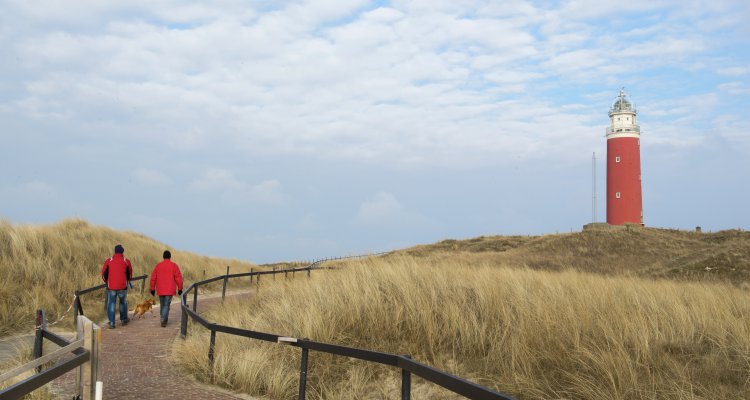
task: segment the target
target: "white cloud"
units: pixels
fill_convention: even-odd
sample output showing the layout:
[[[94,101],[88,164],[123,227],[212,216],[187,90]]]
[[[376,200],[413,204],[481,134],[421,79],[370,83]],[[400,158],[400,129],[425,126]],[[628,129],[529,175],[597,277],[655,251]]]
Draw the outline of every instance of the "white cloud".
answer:
[[[750,75],[750,67],[744,66],[738,66],[736,67],[727,67],[719,68],[717,71],[720,75],[735,76]]]
[[[180,1],[109,3],[12,0],[0,3],[0,48],[4,57],[0,67],[0,161],[9,173],[0,178],[3,206],[10,218],[59,214],[110,215],[90,193],[92,182],[124,174],[140,185],[170,185],[172,219],[208,204],[217,205],[216,214],[176,228],[153,216],[154,202],[136,201],[117,207],[142,230],[194,238],[195,226],[241,224],[225,242],[277,228],[270,237],[256,242],[259,253],[298,238],[283,229],[314,237],[335,231],[334,245],[359,233],[391,238],[394,231],[419,241],[445,217],[426,195],[411,194],[407,200],[399,192],[362,193],[361,185],[344,186],[334,200],[318,194],[330,180],[358,178],[405,187],[416,174],[430,194],[444,178],[457,180],[466,170],[474,177],[496,172],[498,179],[525,168],[536,187],[548,187],[554,171],[587,161],[592,151],[603,152],[608,108],[620,85],[633,91],[643,133],[643,148],[678,155],[698,154],[698,145],[711,149],[729,147],[738,172],[749,154],[748,75],[748,2],[728,0],[681,2],[674,0],[636,0],[618,4],[593,0],[556,2],[508,1],[401,0],[373,2],[363,0],[270,2],[264,0]],[[466,182],[467,190],[488,191],[505,203],[514,201],[500,192],[505,186]],[[495,203],[478,210],[456,199],[458,213],[491,215]],[[450,228],[472,232],[470,219],[457,218]],[[118,152],[133,157],[128,166],[110,156]],[[356,209],[336,220],[335,214],[352,206]],[[523,208],[523,204],[502,204],[505,209]],[[259,216],[269,224],[246,223]],[[558,217],[538,216],[546,224]],[[350,204],[352,197],[365,199],[361,204]],[[26,199],[43,198],[36,206]]]
[[[723,115],[717,119],[716,124],[717,128],[716,131],[720,136],[731,144],[734,151],[750,152],[750,122],[738,115]]]
[[[394,8],[386,7],[380,7],[371,11],[363,13],[361,20],[363,20],[380,23],[393,23],[400,20],[404,18],[406,14],[399,10]]]
[[[255,185],[250,186],[244,189],[243,197],[253,202],[272,205],[277,205],[285,201],[285,197],[281,191],[281,183],[277,180],[267,180]]]
[[[263,181],[257,184],[249,184],[235,177],[234,173],[230,170],[218,168],[209,168],[201,173],[201,175],[190,183],[189,188],[191,191],[216,195],[220,196],[225,203],[236,205],[243,204],[247,202],[270,205],[279,205],[285,202],[286,198],[281,191],[281,183],[277,180],[273,179]]]
[[[21,184],[16,187],[15,192],[20,196],[24,198],[31,198],[40,199],[38,198],[49,199],[57,196],[57,191],[54,186],[44,181],[35,180]]]
[[[284,255],[274,259],[264,260],[267,261],[292,260],[309,261],[341,254],[341,242],[329,238],[321,237],[317,235],[307,236],[299,236],[292,234],[259,233],[251,235],[240,235],[242,240],[241,245],[252,253],[257,254],[262,253],[270,249],[279,254]]]
[[[162,186],[171,183],[171,179],[166,175],[158,171],[154,170],[140,168],[132,171],[131,176],[137,183],[147,186]]]
[[[628,45],[618,52],[618,56],[645,60],[654,59],[664,62],[674,61],[675,58],[681,59],[685,57],[704,52],[708,46],[700,36],[687,37],[689,38],[658,37],[644,43],[639,43]]]
[[[155,216],[138,213],[129,213],[127,220],[128,228],[151,236],[158,239],[160,237],[168,236],[173,233],[179,231],[179,225],[170,219],[160,216]]]
[[[633,81],[647,86],[636,73],[661,69],[683,69],[700,65],[715,66],[720,62],[711,57],[716,28],[696,29],[690,19],[713,20],[734,9],[729,3],[713,7],[711,13],[699,16],[673,10],[674,1],[634,1],[616,6],[595,1],[571,2],[543,7],[526,1],[461,3],[446,1],[393,1],[386,8],[363,0],[284,3],[265,10],[259,3],[227,2],[216,8],[196,2],[135,3],[125,6],[84,6],[86,19],[95,20],[79,30],[73,26],[82,19],[58,6],[33,7],[14,1],[9,8],[30,25],[5,45],[11,59],[18,58],[23,91],[12,96],[12,102],[1,107],[40,120],[59,119],[82,132],[117,131],[134,140],[153,141],[180,152],[199,152],[207,148],[279,155],[309,154],[324,158],[366,159],[406,165],[444,163],[475,166],[509,159],[519,153],[565,159],[570,153],[557,151],[560,136],[592,124],[607,125],[606,108],[570,111],[566,106],[580,100],[571,98]],[[190,185],[195,192],[216,189],[217,184],[240,189],[243,184],[218,170],[215,176],[197,180]],[[721,75],[744,76],[747,67],[714,67]],[[723,21],[721,33],[740,24]],[[244,185],[245,192],[264,193],[264,188],[251,189]],[[574,122],[573,126],[554,125],[554,121]],[[122,18],[122,12],[142,18]],[[637,15],[629,24],[622,18]]]
[[[243,184],[236,179],[232,171],[218,168],[209,168],[201,173],[201,175],[191,183],[189,187],[192,191],[201,192],[206,192],[232,190],[236,190],[242,188]]]
[[[311,214],[307,214],[295,223],[295,227],[300,230],[305,231],[315,231],[321,228],[322,226],[320,221],[315,215]]]
[[[48,205],[47,210],[66,202],[64,198],[55,186],[49,183],[38,180],[34,180],[22,183],[7,183],[0,180],[0,192],[3,194],[0,197],[0,203],[3,207],[3,212],[7,212],[8,207],[16,206],[22,209],[33,209],[34,206],[43,205]]]
[[[305,15],[305,18],[312,18],[319,22],[324,22],[329,20],[343,18],[348,16],[370,3],[370,0],[307,0],[298,6],[290,6],[291,12],[298,12]]]
[[[721,84],[717,87],[720,91],[725,92],[730,95],[738,96],[739,95],[746,95],[750,94],[750,88],[744,82],[738,81],[732,81],[734,82],[729,82]]]
[[[436,224],[432,220],[416,210],[405,208],[393,193],[382,191],[374,194],[370,199],[366,200],[361,203],[353,220],[355,226],[360,226],[365,227],[372,232],[391,232],[392,237],[412,234],[435,228]]]
[[[397,200],[393,194],[386,192],[377,192],[373,198],[362,203],[355,218],[359,222],[367,224],[380,224],[391,220],[403,211],[403,207]]]

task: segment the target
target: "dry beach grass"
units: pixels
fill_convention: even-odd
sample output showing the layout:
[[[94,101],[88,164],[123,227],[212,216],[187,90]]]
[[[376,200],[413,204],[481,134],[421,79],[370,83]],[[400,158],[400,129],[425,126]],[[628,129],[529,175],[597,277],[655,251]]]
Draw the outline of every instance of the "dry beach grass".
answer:
[[[297,275],[296,279],[263,278],[258,295],[242,302],[230,301],[209,313],[210,321],[262,331],[413,356],[420,361],[522,399],[714,399],[750,399],[750,233],[739,230],[705,233],[645,228],[623,228],[539,236],[495,236],[442,242],[403,250],[385,257],[336,263],[336,269]],[[32,332],[34,309],[45,308],[53,321],[68,307],[74,290],[99,284],[101,265],[116,243],[123,243],[137,275],[148,274],[167,246],[137,233],[117,231],[73,219],[46,226],[15,225],[0,221],[0,335]],[[275,399],[296,397],[300,352],[296,348],[219,334],[215,375],[210,379],[207,369],[208,331],[194,326],[187,340],[174,343],[173,358],[183,371],[230,388]],[[400,371],[312,351],[310,357],[308,399],[398,398]],[[215,259],[175,250],[175,256],[188,282],[223,274],[229,264],[232,272],[246,272],[254,265],[240,261]],[[413,399],[451,398],[456,396],[430,383],[414,379]],[[95,319],[103,317],[100,294],[83,298],[86,312]]]
[[[399,256],[348,263],[341,269],[314,273],[312,277],[274,283],[267,279],[252,304],[229,303],[209,314],[210,321],[262,331],[408,355],[457,375],[524,399],[572,398],[579,399],[750,399],[750,303],[747,291],[724,284],[670,281],[621,276],[604,276],[570,270],[544,271],[477,263],[468,264],[439,257]],[[293,397],[298,383],[299,349],[218,335],[215,382],[235,389],[280,399]],[[310,356],[308,398],[397,398],[400,371],[314,352]],[[208,341],[207,332],[195,327],[187,340],[176,342],[173,356],[185,370],[209,381],[206,359]],[[413,398],[454,398],[451,394],[431,384],[417,381]]]
[[[62,315],[72,302],[74,290],[95,286],[101,283],[100,272],[103,261],[112,254],[115,244],[122,243],[126,249],[125,254],[133,263],[135,276],[150,274],[155,264],[161,260],[163,250],[172,248],[138,233],[117,231],[105,227],[91,225],[83,220],[71,219],[52,225],[41,226],[31,225],[16,225],[0,220],[0,336],[18,332],[32,333],[36,308],[45,308],[50,322]],[[228,265],[235,272],[246,272],[253,266],[247,262],[206,257],[182,251],[173,251],[173,258],[180,266],[186,281],[192,281],[225,273]],[[96,320],[103,315],[103,292],[83,296],[85,312]],[[139,298],[140,284],[136,283],[134,300]],[[60,323],[72,328],[72,317]]]
[[[19,345],[15,350],[15,356],[9,359],[0,362],[0,371],[6,371],[24,364],[32,360],[32,346],[25,343]],[[28,395],[24,396],[24,400],[51,400],[56,398],[49,390],[48,391],[46,386],[43,387],[34,391]],[[0,389],[8,387],[21,381],[33,375],[35,371],[31,370],[0,383]]]

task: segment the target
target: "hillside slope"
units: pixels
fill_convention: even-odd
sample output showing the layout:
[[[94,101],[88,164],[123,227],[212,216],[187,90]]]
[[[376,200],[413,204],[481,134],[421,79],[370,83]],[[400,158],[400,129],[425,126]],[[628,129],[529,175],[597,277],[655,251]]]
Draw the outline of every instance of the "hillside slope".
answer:
[[[102,284],[100,276],[102,264],[106,258],[112,255],[115,244],[121,243],[125,249],[125,256],[132,261],[135,276],[150,274],[155,264],[161,261],[163,250],[168,249],[173,250],[173,260],[179,264],[186,282],[226,273],[226,265],[234,272],[247,271],[254,265],[241,261],[206,257],[173,249],[169,246],[137,233],[118,231],[100,226],[94,226],[81,219],[69,219],[53,225],[38,226],[28,225],[13,225],[5,221],[0,221],[0,336],[20,331],[29,332],[33,329],[34,312],[38,308],[45,308],[50,321],[56,320],[70,305],[75,290]],[[101,292],[83,296],[84,310],[100,317],[103,313]],[[132,295],[140,295],[139,285]],[[72,317],[61,323],[72,324]]]
[[[548,270],[575,269],[581,271],[609,274],[627,274],[649,277],[730,282],[741,286],[750,285],[750,232],[729,230],[712,233],[705,233],[653,228],[632,227],[584,230],[580,232],[538,236],[489,236],[463,240],[445,240],[434,244],[417,246],[397,252],[419,257],[425,257],[438,254],[448,258],[458,257],[464,261],[482,263],[488,262],[509,266]]]
[[[578,272],[534,270],[447,258],[444,249],[430,256],[416,257],[398,255],[332,262],[333,269],[314,272],[310,278],[268,280],[250,301],[229,301],[203,315],[211,321],[253,330],[410,356],[417,360],[520,399],[750,399],[750,305],[748,291],[720,283],[691,282]],[[233,390],[274,399],[294,398],[298,386],[300,349],[237,337],[223,336],[216,346],[216,367],[211,371],[204,359],[209,347],[209,330],[193,330],[185,341],[176,341],[173,353],[178,365],[204,382],[216,382]],[[396,369],[316,352],[309,359],[308,399],[369,399],[398,398],[400,383]],[[415,399],[452,399],[459,398],[417,378],[411,388]]]

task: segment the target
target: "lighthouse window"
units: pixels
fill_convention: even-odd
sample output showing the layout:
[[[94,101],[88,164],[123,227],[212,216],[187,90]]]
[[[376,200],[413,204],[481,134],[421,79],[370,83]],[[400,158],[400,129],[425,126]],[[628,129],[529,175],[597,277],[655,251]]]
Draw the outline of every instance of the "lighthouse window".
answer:
[[[621,194],[620,192],[616,192],[616,198],[619,198],[617,199],[621,198]]]
[[[618,163],[621,161],[620,157],[618,156],[615,157],[615,162]]]

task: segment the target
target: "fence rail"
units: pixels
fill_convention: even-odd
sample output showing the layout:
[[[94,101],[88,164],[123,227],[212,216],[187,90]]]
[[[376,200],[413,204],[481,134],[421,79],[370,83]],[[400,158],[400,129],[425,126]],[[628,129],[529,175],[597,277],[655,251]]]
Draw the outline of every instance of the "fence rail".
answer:
[[[85,315],[84,311],[82,306],[81,295],[87,294],[102,289],[106,289],[107,285],[108,284],[104,283],[99,285],[84,289],[75,291],[74,311],[73,318],[74,324],[78,315]],[[131,280],[131,282],[141,280],[141,296],[144,292],[145,288],[145,282],[148,277],[149,276],[145,274],[140,276],[134,277]],[[106,307],[106,301],[105,304]]]
[[[224,299],[228,280],[245,277],[255,277],[257,284],[261,275],[270,275],[306,272],[309,278],[311,271],[322,269],[321,264],[331,261],[382,255],[386,253],[329,258],[313,261],[308,266],[268,271],[253,271],[246,273],[229,274],[228,266],[226,274],[193,283],[181,295],[181,337],[186,337],[188,318],[211,331],[208,358],[209,367],[213,370],[216,334],[221,333],[293,346],[301,349],[299,399],[305,399],[308,358],[311,350],[377,363],[401,369],[402,380],[401,399],[410,400],[412,374],[439,385],[455,393],[471,399],[486,400],[513,400],[511,397],[419,362],[406,355],[399,355],[273,334],[217,324],[208,321],[197,312],[198,287],[224,279],[222,294]],[[83,398],[88,398],[92,390],[91,383],[96,382],[98,365],[97,360],[98,332],[93,334],[94,340],[89,336],[100,329],[84,317],[88,336],[82,338],[82,328],[79,322],[79,339],[70,341],[48,330],[44,310],[37,310],[36,329],[33,354],[33,361],[0,375],[0,383],[36,367],[36,374],[17,383],[0,390],[0,399],[14,400],[19,399],[64,374],[87,364],[92,366],[89,376],[80,382],[79,390]],[[85,314],[79,296],[106,288],[106,284],[75,291],[74,321]],[[44,356],[42,355],[44,338],[63,348]],[[66,355],[62,353],[73,353],[72,357],[43,370],[40,365]],[[131,278],[135,281],[141,280],[141,294],[145,290],[146,275]],[[187,296],[192,290],[193,294],[192,310],[188,307]]]
[[[44,364],[60,358],[70,352],[83,346],[83,339],[80,339],[58,349],[53,352],[39,358],[37,358],[21,366],[15,368],[1,375],[0,376],[0,382],[6,381],[23,373],[41,366]]]
[[[0,382],[6,381],[30,370],[36,369],[36,374],[5,388],[0,390],[0,399],[6,400],[13,400],[20,399],[55,379],[72,370],[87,365],[95,365],[91,352],[97,353],[94,346],[96,342],[90,333],[86,334],[82,331],[81,325],[88,324],[90,329],[99,329],[87,319],[79,324],[79,334],[76,340],[70,341],[52,332],[47,330],[45,314],[44,310],[37,310],[36,326],[33,355],[33,360],[1,375]],[[44,338],[62,348],[43,356],[43,348]],[[46,369],[42,370],[42,365],[62,357],[71,353],[74,354],[71,358],[61,361]],[[86,399],[91,398],[90,390],[87,392],[79,391],[79,395]],[[91,372],[87,377],[96,379],[96,372]],[[86,387],[90,389],[90,381]]]
[[[362,255],[318,260],[304,267],[267,271],[252,271],[248,273],[230,274],[227,268],[227,274],[193,283],[181,295],[181,338],[187,335],[187,323],[189,318],[211,331],[208,355],[209,370],[213,373],[216,333],[221,333],[270,342],[282,343],[302,349],[300,371],[299,393],[298,398],[302,400],[305,398],[308,359],[310,350],[377,363],[401,369],[402,380],[401,391],[401,398],[405,400],[411,399],[411,373],[426,380],[441,386],[455,393],[471,399],[486,400],[512,400],[512,397],[503,394],[414,360],[410,356],[393,354],[291,337],[271,333],[261,332],[213,323],[206,320],[197,312],[198,298],[198,288],[203,285],[224,279],[222,295],[224,299],[228,279],[252,276],[259,280],[261,275],[269,275],[305,272],[310,276],[311,271],[321,269],[321,264],[327,261],[363,257]],[[191,290],[193,295],[192,310],[188,305],[187,299]]]

